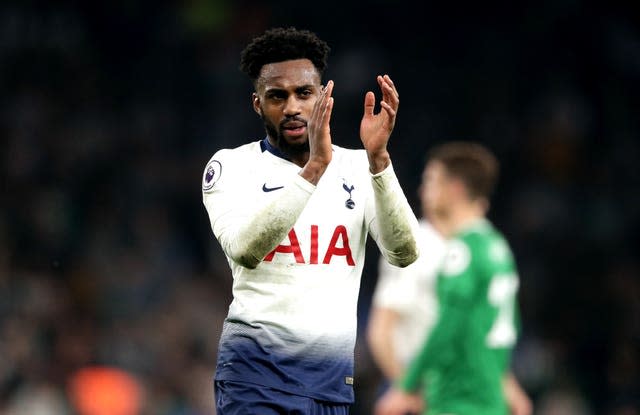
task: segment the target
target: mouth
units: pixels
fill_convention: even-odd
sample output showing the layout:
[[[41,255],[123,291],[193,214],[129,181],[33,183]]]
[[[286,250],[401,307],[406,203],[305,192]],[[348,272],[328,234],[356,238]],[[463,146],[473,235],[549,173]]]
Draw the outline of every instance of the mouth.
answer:
[[[298,121],[291,121],[289,122],[283,123],[281,127],[283,134],[292,137],[298,137],[303,135],[306,131],[306,123]]]

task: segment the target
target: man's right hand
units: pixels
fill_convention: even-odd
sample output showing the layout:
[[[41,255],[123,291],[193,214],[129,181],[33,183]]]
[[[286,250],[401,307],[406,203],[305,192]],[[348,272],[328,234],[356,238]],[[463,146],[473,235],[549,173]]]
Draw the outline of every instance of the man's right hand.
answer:
[[[310,152],[309,159],[300,173],[301,176],[313,184],[317,184],[331,160],[332,156],[332,146],[330,131],[330,120],[334,101],[332,94],[334,83],[330,80],[322,90],[315,104],[310,118],[307,127]]]
[[[392,387],[377,401],[374,410],[374,415],[401,415],[412,414],[419,415],[424,409],[424,402],[420,396],[415,394],[410,394]]]

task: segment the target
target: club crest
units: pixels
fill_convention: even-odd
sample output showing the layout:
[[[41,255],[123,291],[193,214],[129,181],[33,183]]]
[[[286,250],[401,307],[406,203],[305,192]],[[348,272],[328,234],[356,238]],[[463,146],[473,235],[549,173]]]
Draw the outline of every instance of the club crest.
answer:
[[[456,276],[463,272],[469,266],[471,258],[471,254],[467,245],[463,242],[459,240],[451,240],[447,246],[447,251],[441,269],[443,276],[448,277]]]
[[[349,186],[345,181],[343,184],[343,188],[349,195],[348,199],[345,202],[345,206],[349,209],[354,209],[355,205],[355,203],[352,198],[351,192],[355,189],[353,185]]]

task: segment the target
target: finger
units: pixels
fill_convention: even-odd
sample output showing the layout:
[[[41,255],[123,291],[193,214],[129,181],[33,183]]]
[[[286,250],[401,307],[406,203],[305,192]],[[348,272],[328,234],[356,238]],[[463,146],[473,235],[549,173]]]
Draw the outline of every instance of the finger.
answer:
[[[373,92],[369,91],[365,94],[364,105],[364,115],[367,116],[372,116],[374,111],[375,103],[375,96]]]
[[[381,104],[382,109],[380,115],[384,114],[384,118],[386,118],[384,122],[388,131],[392,131],[395,125],[396,117],[397,112],[386,102],[382,101]]]
[[[325,128],[329,128],[329,125],[331,117],[334,102],[334,98],[333,97],[329,97],[324,108],[322,116],[322,124]]]
[[[322,87],[319,96],[314,105],[314,108],[312,112],[311,120],[314,126],[318,126],[321,125],[325,113],[328,96],[332,93],[333,87],[333,81],[329,81],[326,86]]]
[[[397,108],[399,104],[399,95],[394,85],[392,80],[386,74],[384,77],[380,77],[381,79],[380,86],[383,93],[383,99],[388,102],[393,106]]]
[[[389,116],[392,121],[395,120],[396,114],[397,114],[396,109],[395,109],[385,101],[381,101],[381,103],[380,103],[382,108]]]
[[[390,85],[396,97],[399,98],[399,94],[395,85],[391,78],[387,75],[384,75],[384,78],[388,85]]]
[[[309,131],[310,132],[314,131],[317,125],[318,121],[321,111],[322,93],[318,98],[315,103],[308,121],[308,125]]]
[[[334,88],[334,82],[330,80],[327,84],[324,93],[323,101],[322,122],[327,125],[330,119],[334,100],[332,96],[333,86]]]
[[[378,82],[383,93],[383,99],[388,102],[392,103],[392,105],[397,106],[399,102],[399,95],[395,86],[393,82],[389,76],[385,74],[384,76],[378,76]]]
[[[331,97],[334,86],[334,82],[331,80],[330,80],[326,83],[328,84],[324,87],[322,93],[323,91],[324,96],[329,97]]]

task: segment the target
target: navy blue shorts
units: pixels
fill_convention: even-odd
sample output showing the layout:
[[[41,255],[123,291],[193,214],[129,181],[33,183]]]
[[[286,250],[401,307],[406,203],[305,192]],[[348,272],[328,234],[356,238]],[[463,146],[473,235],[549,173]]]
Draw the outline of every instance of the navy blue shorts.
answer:
[[[245,415],[249,414],[272,415],[348,415],[350,405],[342,403],[338,404],[316,400],[308,397],[290,394],[282,391],[255,384],[226,381],[215,381],[215,395],[217,415]]]

